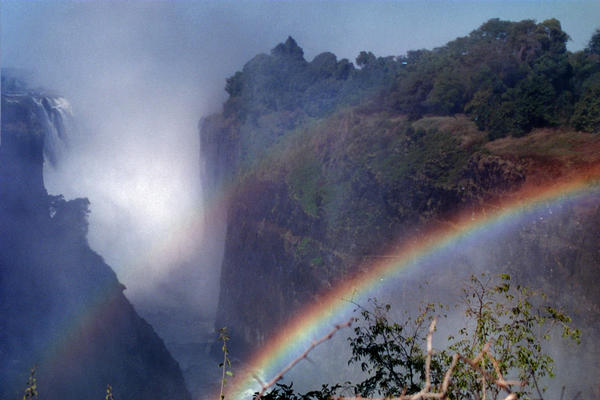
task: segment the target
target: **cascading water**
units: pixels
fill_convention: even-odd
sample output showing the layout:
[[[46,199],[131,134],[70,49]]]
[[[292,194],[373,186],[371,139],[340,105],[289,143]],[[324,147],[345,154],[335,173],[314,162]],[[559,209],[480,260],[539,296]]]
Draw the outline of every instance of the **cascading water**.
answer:
[[[46,161],[55,168],[61,157],[61,156],[68,147],[68,133],[72,126],[72,119],[73,115],[71,107],[68,101],[64,98],[45,95],[34,95],[32,98],[36,106],[36,113],[40,122],[42,123],[42,127],[44,134],[44,156]]]
[[[44,137],[44,160],[53,167],[57,166],[62,156],[68,147],[69,139],[69,134],[73,129],[73,112],[70,103],[63,97],[52,94],[42,89],[30,89],[27,84],[28,79],[27,72],[8,68],[3,68],[1,72],[2,77],[1,90],[6,102],[32,102],[32,109],[40,125],[41,133]]]
[[[70,103],[63,97],[50,94],[42,90],[29,89],[20,77],[21,72],[2,69],[2,91],[5,101],[17,103],[25,101],[31,103],[33,112],[37,119],[40,125],[41,133],[44,137],[44,150],[43,148],[45,162],[55,167],[60,163],[61,157],[68,148],[69,138],[69,134],[73,129],[73,113]]]

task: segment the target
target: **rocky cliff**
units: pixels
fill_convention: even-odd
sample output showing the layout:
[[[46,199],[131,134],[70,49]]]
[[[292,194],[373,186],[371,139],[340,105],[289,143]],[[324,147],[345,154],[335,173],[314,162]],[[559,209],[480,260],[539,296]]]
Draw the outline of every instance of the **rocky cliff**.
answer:
[[[206,118],[201,127],[202,150],[211,180],[211,194],[218,193],[227,210],[227,228],[216,327],[229,327],[235,354],[244,354],[263,345],[272,333],[306,304],[318,302],[321,293],[370,263],[370,258],[391,249],[389,245],[419,238],[424,228],[442,223],[457,210],[481,210],[526,185],[543,185],[600,163],[600,137],[570,128],[568,115],[551,121],[549,114],[567,86],[580,88],[578,81],[600,78],[595,54],[567,54],[559,21],[509,23],[493,19],[465,38],[460,38],[437,50],[412,52],[405,56],[381,58],[363,51],[357,59],[357,67],[326,52],[308,62],[292,38],[274,48],[270,55],[258,55],[227,81],[228,99],[221,114]],[[600,208],[598,198],[585,209],[571,209],[546,232],[524,227],[492,251],[497,268],[546,287],[560,295],[559,283],[577,287],[594,314],[579,314],[598,323],[597,303],[600,293],[588,279],[600,271],[597,222]],[[540,99],[534,86],[542,74],[553,74],[554,99]],[[511,113],[527,90],[531,90],[527,115]],[[580,238],[569,245],[552,246],[563,239],[566,231]],[[578,75],[577,59],[585,61],[595,72]],[[574,88],[565,110],[580,101]],[[481,102],[484,91],[488,95],[486,112]]]
[[[42,172],[44,160],[52,162],[53,147],[48,145],[48,141],[61,139],[55,136],[61,129],[57,98],[11,86],[3,78],[0,163],[0,398],[20,398],[23,394],[31,368],[36,367],[37,387],[41,398],[61,399],[102,398],[109,383],[117,399],[190,399],[179,367],[151,326],[140,318],[123,293],[124,287],[102,257],[89,248],[86,237],[89,201],[85,199],[65,200],[60,196],[49,196],[44,188]]]

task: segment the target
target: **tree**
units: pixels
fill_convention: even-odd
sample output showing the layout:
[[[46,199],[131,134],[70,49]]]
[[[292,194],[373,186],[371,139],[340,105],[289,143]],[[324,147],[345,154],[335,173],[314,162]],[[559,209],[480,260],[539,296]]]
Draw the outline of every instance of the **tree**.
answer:
[[[544,304],[546,300],[545,295],[519,285],[512,285],[510,276],[503,274],[498,282],[484,275],[480,278],[472,277],[470,283],[464,290],[466,326],[460,330],[457,337],[449,337],[448,351],[441,354],[442,364],[449,364],[449,353],[456,353],[472,359],[487,347],[490,351],[490,357],[482,357],[480,368],[492,377],[498,377],[498,370],[504,376],[513,375],[522,383],[516,392],[522,398],[530,397],[535,392],[541,399],[543,390],[540,386],[540,378],[553,375],[553,360],[544,350],[542,341],[549,340],[550,335],[556,327],[560,330],[563,337],[571,338],[579,344],[580,331],[569,326],[570,318],[555,308]],[[453,375],[453,393],[455,398],[476,398],[487,391],[487,398],[495,399],[500,397],[501,387],[488,385],[463,363]]]
[[[349,338],[352,355],[349,364],[358,363],[367,376],[363,381],[353,385],[348,383],[356,395],[364,397],[380,397],[406,399],[413,396],[459,399],[482,399],[517,398],[543,398],[543,388],[540,379],[553,374],[553,359],[545,352],[543,344],[557,328],[562,336],[579,342],[580,331],[570,326],[570,318],[555,308],[546,304],[547,300],[543,294],[512,283],[510,276],[503,274],[495,280],[485,275],[478,277],[473,276],[463,291],[464,323],[456,334],[448,337],[446,349],[434,353],[431,343],[438,312],[448,310],[446,306],[429,304],[423,306],[415,319],[407,318],[402,322],[392,322],[388,317],[391,307],[372,300],[369,308],[360,307],[361,322],[354,329],[354,336]],[[300,395],[294,393],[291,385],[280,385],[264,397],[271,399],[332,399],[342,384],[323,386],[322,390]],[[427,348],[423,347],[426,338]]]
[[[586,52],[590,54],[600,55],[600,29],[596,29],[595,33],[592,36],[586,48]]]
[[[592,78],[588,79],[588,84],[583,93],[579,101],[575,104],[571,122],[576,129],[596,133],[600,132],[600,73],[596,73]]]
[[[397,396],[403,393],[414,393],[419,391],[422,383],[425,379],[425,354],[421,346],[424,339],[425,323],[429,316],[429,306],[413,321],[409,316],[404,322],[390,322],[387,317],[391,305],[382,305],[372,298],[371,309],[361,308],[361,316],[364,323],[354,328],[354,337],[348,338],[353,355],[347,364],[359,363],[363,372],[367,373],[368,377],[355,386],[355,392],[365,397],[380,395],[387,397]]]
[[[459,399],[500,398],[503,387],[482,380],[482,376],[496,378],[500,375],[517,377],[521,385],[515,391],[520,397],[530,397],[534,391],[541,399],[543,390],[540,386],[540,378],[552,375],[553,360],[543,349],[543,341],[548,339],[553,328],[560,326],[563,336],[579,341],[579,331],[569,327],[570,318],[552,307],[542,305],[544,296],[524,287],[512,285],[509,275],[501,275],[499,282],[486,276],[472,277],[470,282],[464,289],[464,324],[457,334],[448,338],[448,347],[434,355],[431,361],[430,376],[433,387],[440,386],[445,372],[450,369],[455,354],[462,356],[452,374],[452,382],[449,388],[449,398]],[[350,363],[361,362],[362,370],[370,374],[367,379],[355,386],[356,392],[362,396],[412,394],[421,390],[426,380],[424,343],[426,325],[424,321],[431,320],[439,308],[428,304],[414,321],[408,319],[402,324],[388,321],[385,312],[389,311],[389,306],[382,307],[377,304],[371,311],[362,310],[365,325],[355,328],[355,336],[350,339],[353,355]],[[485,353],[478,364],[480,371],[475,370],[466,360],[472,360]]]
[[[437,74],[433,87],[424,103],[431,108],[432,113],[446,115],[462,112],[465,104],[465,86],[455,71],[445,71]]]
[[[375,56],[372,52],[361,51],[359,55],[356,59],[356,64],[361,68],[366,66],[373,65],[377,60]]]

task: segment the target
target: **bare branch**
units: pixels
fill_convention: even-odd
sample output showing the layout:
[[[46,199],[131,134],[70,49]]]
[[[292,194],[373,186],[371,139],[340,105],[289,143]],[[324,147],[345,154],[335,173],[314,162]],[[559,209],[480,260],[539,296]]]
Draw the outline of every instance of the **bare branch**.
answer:
[[[421,391],[407,398],[414,400],[424,398],[425,395],[429,393],[431,386],[431,379],[430,372],[431,360],[433,352],[432,345],[432,339],[435,328],[437,321],[437,316],[431,322],[427,336],[427,352],[425,368],[425,373],[426,381],[424,386]]]
[[[299,356],[293,360],[285,367],[280,371],[269,381],[265,385],[256,375],[255,378],[261,385],[261,389],[255,399],[257,400],[261,398],[268,389],[281,379],[282,379],[284,375],[302,360],[307,358],[308,354],[315,348],[326,341],[330,340],[339,330],[351,326],[355,319],[351,317],[347,322],[340,324],[336,324],[330,332],[318,340],[312,342],[310,346]]]
[[[425,369],[426,377],[425,384],[421,391],[411,395],[406,395],[404,391],[400,396],[393,398],[370,398],[367,400],[407,400],[430,399],[446,399],[447,397],[452,375],[459,360],[461,360],[467,365],[476,371],[481,374],[482,384],[482,400],[486,398],[487,384],[495,385],[504,390],[508,393],[504,400],[517,400],[517,395],[511,390],[511,386],[524,386],[527,382],[523,382],[504,379],[496,359],[492,354],[490,349],[491,343],[486,343],[480,353],[472,359],[466,357],[458,353],[454,354],[450,367],[446,372],[439,392],[431,392],[431,359],[433,354],[432,343],[432,339],[437,319],[436,317],[431,323],[427,337],[427,353]],[[486,356],[493,365],[497,378],[496,378],[487,371],[479,364],[483,361]],[[353,400],[364,399],[361,397],[349,397],[337,396],[334,400]]]

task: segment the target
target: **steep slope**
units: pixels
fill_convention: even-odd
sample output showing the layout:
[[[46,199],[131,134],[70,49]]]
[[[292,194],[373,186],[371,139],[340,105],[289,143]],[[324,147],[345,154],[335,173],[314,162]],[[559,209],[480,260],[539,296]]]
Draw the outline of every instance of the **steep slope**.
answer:
[[[66,201],[60,196],[49,196],[44,188],[42,173],[45,148],[47,160],[49,148],[45,144],[51,128],[57,129],[58,119],[48,120],[57,99],[33,92],[11,90],[3,81],[0,161],[0,286],[0,398],[21,398],[30,369],[35,366],[40,397],[48,399],[74,399],[102,397],[109,383],[117,399],[190,399],[179,367],[151,326],[139,317],[123,294],[124,286],[119,283],[115,274],[99,255],[89,248],[86,237],[89,200],[81,199]],[[40,106],[49,112],[40,112]]]
[[[372,262],[372,257],[387,252],[395,244],[420,238],[424,229],[443,223],[458,210],[483,210],[519,188],[542,186],[600,164],[599,136],[570,129],[568,111],[582,99],[569,90],[586,81],[589,86],[598,70],[596,54],[568,54],[564,45],[567,37],[556,20],[512,23],[493,19],[465,38],[460,38],[439,49],[410,52],[407,56],[380,58],[364,51],[357,59],[358,68],[343,62],[345,75],[334,75],[342,63],[326,52],[308,63],[292,38],[274,48],[271,55],[257,55],[227,82],[229,97],[222,114],[206,118],[201,127],[202,152],[208,164],[212,195],[221,199],[228,211],[217,325],[230,328],[235,354],[244,354],[266,344],[273,332],[305,305],[319,301],[320,294]],[[592,201],[588,208],[565,210],[565,220],[554,219],[552,227],[524,227],[491,251],[494,265],[540,287],[550,287],[556,299],[562,296],[558,282],[579,288],[584,303],[594,311],[573,311],[597,326],[599,291],[589,279],[600,271],[597,225],[600,201]],[[555,95],[543,99],[544,89],[536,86],[543,74],[557,74],[550,89]],[[552,246],[564,239],[564,231],[582,238],[568,245]],[[549,116],[563,106],[568,102],[558,120]],[[449,269],[437,280],[454,277]],[[586,76],[581,75],[580,63],[587,65]],[[447,261],[460,267],[460,258]],[[531,105],[524,114],[522,101]]]

